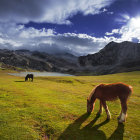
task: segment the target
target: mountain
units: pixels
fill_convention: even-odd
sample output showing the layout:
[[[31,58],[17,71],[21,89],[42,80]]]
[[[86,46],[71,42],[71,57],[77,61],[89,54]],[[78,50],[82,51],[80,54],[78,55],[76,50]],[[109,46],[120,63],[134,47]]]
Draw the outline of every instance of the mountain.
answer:
[[[83,69],[84,70],[95,73],[96,74],[108,74],[122,72],[138,70],[140,70],[140,43],[134,43],[126,41],[121,43],[111,42],[98,52],[94,54],[90,54],[86,56],[83,56],[79,57],[79,62]]]
[[[90,54],[86,56],[82,56],[78,57],[68,53],[48,54],[44,52],[33,51],[25,50],[14,50],[0,49],[0,64],[3,64],[4,67],[15,69],[15,67],[19,67],[19,68],[36,70],[43,71],[62,72],[74,74],[78,74],[78,75],[82,74],[86,75],[90,73],[94,75],[109,74],[121,72],[126,72],[131,71],[140,70],[140,43],[134,43],[126,41],[121,43],[111,42],[98,52],[94,54]]]
[[[0,49],[0,62],[4,63],[4,64],[13,66],[25,69],[30,69],[42,71],[47,71],[64,72],[70,72],[77,67],[78,63],[77,59],[79,59],[75,56],[66,54],[63,54],[62,58],[60,54],[59,58],[58,55],[51,55],[44,52],[33,51],[25,50],[15,50]],[[70,60],[73,59],[73,61]],[[71,59],[69,58],[72,57]]]

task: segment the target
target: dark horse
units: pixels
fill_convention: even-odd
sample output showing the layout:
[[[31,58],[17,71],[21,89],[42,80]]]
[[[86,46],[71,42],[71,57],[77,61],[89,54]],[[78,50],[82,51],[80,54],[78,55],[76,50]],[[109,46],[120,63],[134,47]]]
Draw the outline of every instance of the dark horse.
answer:
[[[27,74],[25,78],[25,81],[28,81],[28,78],[30,82],[30,78],[32,82],[33,81],[34,75],[32,74]]]
[[[123,83],[114,83],[112,84],[101,84],[95,87],[91,93],[87,100],[87,112],[90,113],[91,113],[94,108],[95,103],[96,99],[99,99],[100,101],[100,108],[98,114],[100,115],[102,112],[102,106],[103,106],[105,110],[107,115],[107,119],[110,119],[111,117],[110,113],[108,109],[108,106],[106,105],[106,101],[113,101],[117,99],[118,98],[120,99],[121,105],[121,112],[118,118],[118,119],[120,123],[125,122],[127,114],[126,115],[127,111],[127,102],[128,98],[132,92],[132,87]]]

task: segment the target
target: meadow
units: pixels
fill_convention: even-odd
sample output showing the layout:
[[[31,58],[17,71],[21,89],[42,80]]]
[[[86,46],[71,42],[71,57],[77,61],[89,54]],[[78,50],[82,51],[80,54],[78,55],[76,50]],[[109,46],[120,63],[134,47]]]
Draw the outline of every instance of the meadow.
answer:
[[[49,139],[56,140],[56,139],[61,140],[140,140],[140,71],[108,75],[100,76],[84,76],[62,77],[36,77],[33,82],[24,82],[24,78],[8,75],[7,73],[12,71],[4,70],[0,70],[0,140],[45,140]],[[132,86],[133,86],[133,93],[128,102],[128,116],[126,122],[122,124],[118,124],[117,117],[120,112],[120,104],[119,100],[112,102],[107,102],[107,104],[111,113],[112,117],[110,121],[106,121],[106,114],[104,110],[103,113],[100,117],[96,115],[99,108],[99,102],[97,99],[95,106],[95,110],[89,116],[86,112],[86,100],[90,93],[93,88],[97,85],[101,83],[113,83],[116,82],[123,82]]]

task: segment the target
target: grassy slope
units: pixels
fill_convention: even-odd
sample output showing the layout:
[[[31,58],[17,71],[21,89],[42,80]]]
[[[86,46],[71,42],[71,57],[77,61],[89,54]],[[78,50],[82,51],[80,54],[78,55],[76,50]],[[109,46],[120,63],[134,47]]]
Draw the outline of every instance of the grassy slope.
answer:
[[[47,139],[47,135],[51,139],[59,139],[86,140],[93,139],[97,140],[106,139],[114,139],[119,140],[124,139],[140,139],[140,76],[140,72],[135,72],[118,74],[102,76],[94,76],[72,77],[53,77],[35,78],[34,82],[24,82],[24,79],[20,77],[16,77],[8,75],[4,72],[0,70],[0,135],[0,139],[4,140],[7,139],[15,140],[38,139]],[[120,105],[119,101],[112,102],[108,102],[109,109],[112,115],[112,119],[108,122],[104,120],[106,120],[106,116],[105,111],[99,118],[95,115],[99,107],[99,103],[100,102],[96,101],[95,110],[89,117],[86,113],[86,99],[90,92],[94,86],[100,83],[111,83],[114,82],[123,82],[132,85],[134,89],[134,93],[130,98],[128,104],[128,116],[127,121],[124,125],[117,123],[117,117],[120,111]]]

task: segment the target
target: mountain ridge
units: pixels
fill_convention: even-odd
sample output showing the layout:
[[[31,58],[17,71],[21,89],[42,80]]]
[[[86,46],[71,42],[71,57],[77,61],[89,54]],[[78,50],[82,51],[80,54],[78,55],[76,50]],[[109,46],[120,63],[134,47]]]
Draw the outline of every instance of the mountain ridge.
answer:
[[[98,52],[93,54],[89,54],[85,56],[82,56],[78,57],[71,54],[66,53],[56,54],[48,54],[45,52],[34,51],[24,50],[14,50],[0,49],[0,62],[5,64],[8,65],[17,67],[25,69],[29,69],[42,71],[59,72],[74,74],[78,75],[82,74],[83,75],[87,75],[91,73],[91,75],[97,75],[108,74],[131,71],[140,70],[140,43],[135,43],[126,41],[120,43],[112,42],[108,43],[105,47]]]
[[[44,52],[35,51],[23,50],[14,50],[0,49],[0,62],[1,62],[5,64],[10,65],[17,67],[19,67],[25,69],[31,69],[35,70],[44,71],[65,72],[70,71],[73,67],[77,67],[77,64],[72,62],[67,59],[64,59],[64,55],[63,58],[59,57],[59,59],[57,56],[48,54]],[[72,58],[76,61],[77,57],[76,56]]]
[[[86,56],[83,56],[79,57],[79,62],[82,67],[87,70],[92,71],[98,74],[107,74],[121,72],[127,71],[140,70],[140,43],[135,43],[126,41],[121,43],[111,42],[98,52],[94,54],[90,54]]]

